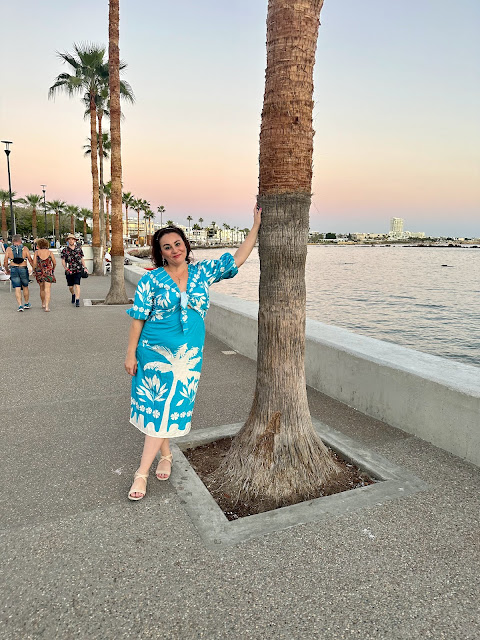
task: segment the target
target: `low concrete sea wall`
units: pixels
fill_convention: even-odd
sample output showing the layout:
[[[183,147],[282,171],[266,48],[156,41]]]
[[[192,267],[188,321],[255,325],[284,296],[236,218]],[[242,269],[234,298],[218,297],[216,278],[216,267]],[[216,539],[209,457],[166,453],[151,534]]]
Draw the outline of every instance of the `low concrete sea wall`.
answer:
[[[306,376],[308,385],[370,416],[374,417],[480,466],[480,368],[460,363],[354,333],[344,329],[307,319],[306,336]],[[211,291],[211,304],[206,321],[207,330],[238,352],[252,359],[257,359],[257,326],[258,304]],[[144,271],[137,266],[125,267],[126,280],[136,284]]]

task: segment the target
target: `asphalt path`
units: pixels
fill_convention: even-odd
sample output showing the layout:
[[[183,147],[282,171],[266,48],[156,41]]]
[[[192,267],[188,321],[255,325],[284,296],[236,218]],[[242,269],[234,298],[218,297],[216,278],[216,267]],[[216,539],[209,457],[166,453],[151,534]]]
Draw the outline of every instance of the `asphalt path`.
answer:
[[[142,435],[128,423],[130,378],[122,369],[129,323],[124,307],[73,307],[62,275],[53,290],[50,314],[42,311],[36,283],[31,284],[32,309],[20,315],[8,287],[0,286],[0,323],[2,338],[0,414],[3,482],[1,497],[1,639],[112,638],[223,639],[360,638],[477,640],[480,636],[478,602],[480,470],[429,444],[361,414],[312,390],[308,390],[312,415],[414,473],[430,486],[427,491],[349,514],[267,535],[218,552],[207,550],[169,482],[157,482],[152,473],[146,499],[134,504],[126,496],[142,447]],[[193,430],[243,421],[249,413],[255,381],[255,363],[239,355],[224,355],[230,347],[207,335],[202,376],[192,423]],[[87,279],[82,285],[82,298],[104,299],[109,287],[109,276]]]

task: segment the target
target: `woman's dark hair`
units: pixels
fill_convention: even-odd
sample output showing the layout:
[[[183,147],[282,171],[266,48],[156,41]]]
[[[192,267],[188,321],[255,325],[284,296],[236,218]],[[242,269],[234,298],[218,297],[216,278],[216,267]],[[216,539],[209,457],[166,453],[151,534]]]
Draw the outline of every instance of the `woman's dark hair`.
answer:
[[[190,256],[191,252],[191,246],[183,230],[174,226],[168,226],[157,230],[153,236],[151,248],[152,252],[152,260],[156,267],[163,267],[166,263],[161,252],[160,241],[163,236],[170,233],[175,233],[179,235],[183,241],[187,250],[186,261],[188,264],[191,260]]]

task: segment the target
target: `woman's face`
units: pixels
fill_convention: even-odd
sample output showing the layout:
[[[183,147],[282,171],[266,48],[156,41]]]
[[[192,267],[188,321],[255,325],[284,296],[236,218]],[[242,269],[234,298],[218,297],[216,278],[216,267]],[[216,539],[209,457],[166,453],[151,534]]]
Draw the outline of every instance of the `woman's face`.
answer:
[[[168,233],[162,236],[160,240],[160,247],[163,258],[167,260],[168,264],[174,266],[178,266],[185,262],[187,255],[187,250],[185,244],[180,235],[174,232]]]

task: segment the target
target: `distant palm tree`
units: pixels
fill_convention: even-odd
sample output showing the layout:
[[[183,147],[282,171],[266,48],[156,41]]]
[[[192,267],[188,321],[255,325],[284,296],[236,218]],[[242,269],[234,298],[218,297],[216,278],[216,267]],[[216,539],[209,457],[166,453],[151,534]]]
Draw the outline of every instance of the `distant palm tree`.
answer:
[[[109,241],[110,234],[109,230],[108,213],[108,204],[106,215],[104,211],[104,200],[105,194],[103,176],[103,160],[109,158],[111,146],[110,137],[108,132],[103,132],[97,135],[98,147],[99,165],[100,169],[99,174],[99,212],[100,228],[101,244],[104,245]],[[87,157],[91,154],[91,139],[87,138],[89,144],[84,146],[84,156]],[[101,128],[101,114],[100,107],[97,103],[97,115],[99,123],[99,127]],[[86,113],[88,114],[88,108]]]
[[[132,207],[137,213],[137,243],[139,247],[140,245],[140,212],[142,208],[142,204],[143,200],[141,199],[134,199],[133,202]]]
[[[69,215],[70,215],[70,233],[75,234],[75,220],[79,213],[79,207],[75,205],[67,205],[65,208],[65,213]]]
[[[83,234],[84,242],[86,242],[87,238],[87,219],[91,219],[92,217],[92,212],[87,208],[81,208],[79,213],[79,217],[84,219],[83,220]]]
[[[146,232],[147,236],[146,240],[148,245],[152,244],[151,243],[152,233],[151,234],[152,228],[151,229],[152,223],[152,221],[155,217],[155,213],[148,206],[144,212],[144,218],[147,231]],[[148,228],[147,225],[147,221],[148,223]]]
[[[100,92],[97,102],[98,140],[99,165],[100,193],[100,221],[101,239],[102,245],[106,246],[107,236],[107,225],[104,212],[104,193],[103,189],[104,183],[104,178],[103,161],[105,156],[103,150],[103,140],[104,136],[102,128],[102,120],[104,115],[110,117],[109,85],[109,65],[105,64],[105,74],[106,80],[105,84]],[[120,97],[126,99],[133,104],[134,98],[133,93],[129,84],[119,79],[119,73],[126,68],[126,64],[119,62],[118,75],[119,89]],[[88,107],[85,115],[89,114]],[[110,141],[108,141],[109,146],[111,147]]]
[[[39,204],[43,201],[43,197],[39,195],[35,194],[28,194],[23,198],[19,199],[19,202],[32,208],[32,234],[34,239],[38,238],[37,237],[37,213],[36,209]],[[3,215],[3,200],[2,202],[2,217]]]
[[[102,154],[104,159],[108,159],[110,156],[110,152],[111,146],[110,137],[108,132],[102,132]],[[84,156],[86,157],[90,156],[91,152],[91,138],[87,137],[88,144],[83,146],[84,152]],[[98,149],[100,146],[100,136],[97,137],[98,143]]]
[[[107,182],[109,183],[104,184],[103,188],[103,192],[105,197],[106,203],[106,238],[107,244],[110,240],[110,232],[109,209],[109,204],[111,200],[111,181]],[[123,238],[122,239],[122,247],[123,245]],[[121,235],[123,236],[123,231]]]
[[[204,219],[200,217],[199,220],[200,228],[203,228],[203,225],[202,227],[204,220]]]
[[[93,213],[93,228],[92,241],[94,256],[94,275],[103,275],[103,266],[100,233],[100,224],[99,205],[100,199],[97,154],[97,103],[102,114],[105,109],[106,87],[108,80],[108,65],[104,62],[105,48],[101,46],[91,45],[74,45],[74,54],[59,53],[60,59],[70,65],[73,74],[63,73],[58,76],[49,90],[49,97],[54,97],[59,89],[63,89],[70,96],[80,93],[87,108],[86,112],[90,117],[91,158]],[[103,162],[101,125],[99,129],[100,141],[100,157]]]
[[[147,235],[147,230],[146,221],[149,216],[148,213],[150,210],[150,203],[149,203],[144,199],[142,199],[140,208],[144,215],[144,233],[142,246],[146,245]]]
[[[174,221],[172,220],[167,220],[167,226],[172,226],[174,225]]]
[[[128,219],[128,208],[134,208],[135,199],[131,192],[124,192],[122,196],[122,201],[125,206],[125,218],[126,230],[125,234],[127,238],[127,243],[129,238]]]
[[[65,202],[60,200],[55,200],[51,201],[47,201],[46,205],[48,210],[55,213],[55,236],[56,240],[60,241],[60,214],[64,212],[66,206],[67,206]]]
[[[101,255],[99,208],[99,184],[97,154],[98,145],[96,120],[97,116],[97,103],[106,80],[104,59],[105,53],[105,47],[90,45],[74,45],[74,54],[64,53],[59,53],[60,59],[71,67],[73,74],[63,73],[58,76],[49,90],[49,97],[54,97],[59,89],[63,89],[70,96],[80,93],[83,101],[87,103],[90,120],[91,160],[93,213],[93,229],[92,240],[94,259],[94,275],[103,275],[103,267]]]
[[[5,208],[6,203],[10,198],[10,192],[6,190],[0,190],[0,194],[2,214],[2,220],[1,224],[3,241],[7,241],[8,235],[8,231],[6,211],[6,206]],[[15,192],[12,192],[12,202],[16,194]]]
[[[190,214],[188,217],[187,215],[187,219],[189,226],[189,237],[190,235],[190,224],[193,219],[193,218]]]
[[[157,209],[158,213],[160,213],[161,217],[161,227],[163,227],[163,215],[165,212],[165,208],[162,204],[161,206],[158,206]]]

